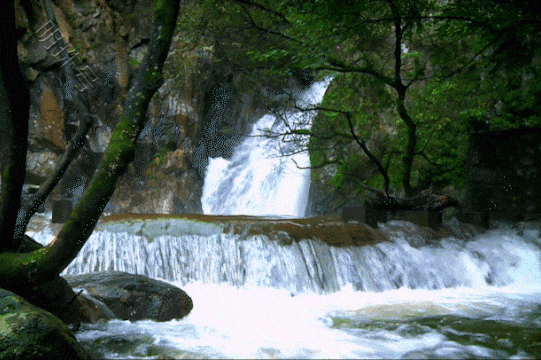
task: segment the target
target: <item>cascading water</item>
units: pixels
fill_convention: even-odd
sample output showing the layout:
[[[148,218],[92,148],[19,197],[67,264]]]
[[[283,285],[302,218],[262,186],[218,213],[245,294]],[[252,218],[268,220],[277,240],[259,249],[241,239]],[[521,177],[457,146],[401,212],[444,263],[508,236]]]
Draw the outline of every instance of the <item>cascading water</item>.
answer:
[[[63,274],[77,274],[99,271],[117,270],[159,278],[185,285],[195,281],[236,286],[256,285],[283,289],[293,294],[304,292],[326,293],[338,291],[348,286],[355,290],[374,292],[406,287],[412,289],[440,289],[464,286],[471,287],[502,286],[513,285],[541,287],[541,256],[539,239],[532,237],[519,237],[511,231],[501,232],[497,236],[479,235],[473,242],[450,238],[439,241],[437,245],[414,247],[405,239],[397,237],[393,241],[359,247],[336,248],[318,240],[304,240],[285,246],[271,240],[265,235],[244,236],[221,233],[221,229],[210,224],[197,230],[206,235],[173,235],[183,227],[195,231],[192,222],[183,220],[167,220],[163,228],[175,229],[150,232],[141,228],[131,229],[114,228],[108,231],[96,231],[73,262],[69,265]],[[45,245],[53,236],[45,232],[31,235]]]
[[[89,346],[100,349],[105,345],[140,336],[153,339],[150,345],[141,345],[135,353],[124,354],[117,348],[103,350],[103,355],[110,358],[130,356],[137,358],[148,357],[156,346],[171,350],[166,357],[255,358],[504,358],[534,358],[541,355],[541,243],[537,229],[520,232],[513,230],[497,230],[476,236],[468,241],[451,238],[424,245],[402,233],[412,232],[411,226],[401,233],[382,226],[380,230],[387,233],[391,241],[360,247],[334,248],[318,240],[305,240],[289,245],[280,245],[263,235],[243,236],[222,233],[222,229],[211,223],[168,219],[160,222],[131,225],[121,224],[102,228],[94,233],[65,273],[76,274],[94,271],[119,270],[164,279],[183,288],[194,300],[194,309],[186,319],[161,323],[146,321],[133,322],[114,320],[105,325],[88,325],[76,337]],[[47,231],[28,234],[43,244],[49,242],[54,235]],[[405,225],[394,221],[394,229]]]
[[[262,129],[271,129],[276,133],[283,133],[287,130],[285,123],[273,115],[267,114],[258,120],[254,125],[251,134],[235,149],[231,159],[217,158],[210,158],[207,169],[203,190],[202,203],[204,214],[227,215],[233,214],[256,215],[272,215],[300,217],[304,216],[310,183],[310,169],[300,169],[310,166],[308,153],[299,153],[286,157],[281,157],[280,146],[284,151],[281,137],[265,138]],[[297,104],[303,107],[307,107],[318,104],[322,99],[329,81],[316,82],[298,98]],[[285,116],[290,124],[297,124],[302,121],[306,129],[311,125],[304,120],[306,116],[313,117],[316,113],[287,112]],[[286,153],[291,149],[285,149]]]
[[[527,230],[494,230],[467,240],[451,238],[430,242],[423,231],[410,224],[392,222],[379,228],[390,240],[379,244],[342,248],[332,247],[320,240],[306,239],[287,246],[264,235],[235,235],[213,222],[179,219],[160,220],[106,224],[97,228],[64,274],[79,274],[98,271],[117,270],[165,280],[183,288],[193,298],[194,308],[187,318],[166,322],[113,320],[105,324],[86,325],[76,335],[79,341],[105,358],[311,358],[541,358],[541,242],[538,224]],[[252,135],[236,148],[231,159],[210,159],[202,199],[204,211],[211,214],[233,214],[303,216],[309,184],[309,171],[298,171],[293,162],[276,157],[277,140],[258,137],[261,128],[273,127],[278,133],[284,125],[269,114],[255,123]],[[328,84],[316,83],[300,97],[303,102],[319,103]],[[55,237],[49,228],[29,235],[43,245]],[[294,159],[300,167],[308,164],[307,154],[296,154]],[[291,122],[301,115],[290,113]]]

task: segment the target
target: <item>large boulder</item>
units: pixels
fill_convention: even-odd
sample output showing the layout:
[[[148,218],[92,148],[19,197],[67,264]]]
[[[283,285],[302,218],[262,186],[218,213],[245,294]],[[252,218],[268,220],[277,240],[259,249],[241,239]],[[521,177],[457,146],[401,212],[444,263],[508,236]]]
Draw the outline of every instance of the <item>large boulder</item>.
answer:
[[[67,326],[58,318],[46,311],[31,304],[22,298],[7,290],[0,289],[0,359],[56,359],[60,358],[73,359],[90,359]]]
[[[85,289],[91,296],[102,302],[119,318],[132,321],[146,319],[165,321],[182,318],[190,313],[193,306],[192,300],[183,290],[164,282],[152,279],[142,275],[135,275],[122,272],[112,271],[110,272],[101,272],[78,275],[65,276],[65,278],[72,287]]]

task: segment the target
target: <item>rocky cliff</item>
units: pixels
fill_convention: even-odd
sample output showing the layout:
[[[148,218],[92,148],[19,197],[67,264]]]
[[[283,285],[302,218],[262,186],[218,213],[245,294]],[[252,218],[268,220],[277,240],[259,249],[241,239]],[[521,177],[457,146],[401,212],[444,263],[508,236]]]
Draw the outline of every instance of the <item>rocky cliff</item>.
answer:
[[[134,74],[148,46],[154,1],[65,0],[34,2],[19,0],[17,4],[17,18],[20,62],[31,93],[30,126],[27,184],[38,185],[53,172],[59,158],[66,149],[82,118],[92,117],[93,125],[86,139],[87,145],[72,166],[51,198],[70,197],[76,202],[81,195],[106,146],[121,113],[126,91],[130,87]],[[120,182],[105,212],[166,213],[201,213],[201,192],[208,156],[229,156],[235,146],[261,112],[254,94],[257,90],[249,89],[240,75],[222,62],[216,61],[209,46],[184,39],[180,30],[172,47],[166,66],[167,79],[150,105],[148,126],[141,132],[135,159],[128,172]],[[50,199],[46,205],[50,208]]]

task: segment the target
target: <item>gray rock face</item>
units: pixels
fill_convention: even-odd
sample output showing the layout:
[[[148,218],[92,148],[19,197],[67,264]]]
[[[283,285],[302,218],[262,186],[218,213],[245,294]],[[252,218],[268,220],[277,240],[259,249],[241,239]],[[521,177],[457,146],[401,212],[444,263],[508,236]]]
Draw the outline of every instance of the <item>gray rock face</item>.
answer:
[[[29,86],[31,97],[27,184],[39,185],[54,172],[55,166],[74,135],[83,117],[94,120],[81,154],[72,164],[51,198],[71,197],[74,203],[80,198],[99,161],[125,105],[125,98],[148,47],[156,0],[109,1],[65,0],[53,4],[62,39],[52,46],[47,39],[53,29],[48,22],[49,18],[42,7],[17,6],[18,31],[21,35],[18,48],[20,64]],[[111,213],[202,213],[201,199],[203,182],[209,157],[230,157],[234,148],[251,130],[252,124],[267,111],[267,103],[276,100],[275,94],[284,93],[286,88],[300,86],[294,78],[289,85],[277,80],[263,79],[261,85],[253,86],[253,79],[205,49],[209,44],[204,39],[188,40],[191,36],[181,32],[176,38],[165,66],[166,80],[149,105],[147,125],[139,136],[135,157],[127,172],[118,183],[116,192],[104,211]],[[68,48],[67,56],[55,56],[60,48]],[[51,203],[48,199],[44,207],[50,212]]]
[[[61,358],[72,359],[90,359],[69,329],[61,320],[48,312],[33,305],[10,291],[0,289],[0,359],[57,359]]]
[[[65,276],[65,278],[72,287],[85,289],[91,296],[104,303],[119,318],[132,321],[146,319],[165,321],[182,318],[190,313],[193,306],[191,298],[182,290],[172,285],[140,275],[136,275],[113,271],[86,274],[73,276]]]
[[[74,1],[69,0],[53,4],[62,39],[52,46],[47,39],[53,29],[48,22],[48,16],[42,8],[17,6],[17,25],[22,35],[19,40],[19,59],[31,92],[28,183],[38,185],[54,172],[55,166],[71,140],[83,116],[93,118],[93,125],[87,137],[88,144],[71,166],[52,197],[70,196],[75,203],[81,196],[100,159],[125,104],[125,97],[148,47],[156,0],[116,1],[97,2],[88,0]],[[232,75],[233,70],[215,63],[207,54],[192,49],[187,53],[178,40],[172,47],[189,59],[191,70],[183,75],[186,79],[182,81],[168,78],[149,105],[149,120],[139,139],[135,158],[127,173],[118,184],[117,191],[105,211],[113,213],[202,213],[201,190],[208,156],[227,156],[242,134],[247,134],[259,108],[251,91],[247,91],[242,79]],[[173,54],[166,65],[166,72],[177,73],[176,63],[183,60]],[[67,47],[69,56],[55,56],[61,47]],[[45,205],[49,212],[52,203],[48,201]],[[198,48],[197,44],[190,44],[190,48]]]

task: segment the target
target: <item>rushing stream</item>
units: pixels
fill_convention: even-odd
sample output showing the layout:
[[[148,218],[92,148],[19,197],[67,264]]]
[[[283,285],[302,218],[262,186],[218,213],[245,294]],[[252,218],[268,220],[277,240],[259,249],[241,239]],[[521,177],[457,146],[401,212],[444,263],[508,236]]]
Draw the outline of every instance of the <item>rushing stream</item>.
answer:
[[[466,240],[451,238],[435,241],[424,238],[424,232],[399,221],[379,228],[391,240],[374,245],[334,248],[319,240],[309,239],[285,245],[264,235],[235,235],[211,222],[164,219],[144,222],[111,223],[99,226],[64,274],[79,274],[97,271],[118,270],[164,280],[183,288],[193,300],[194,308],[186,318],[166,322],[113,320],[106,323],[84,325],[76,335],[83,345],[107,358],[440,358],[541,358],[541,243],[538,224],[522,230],[505,229],[493,230]],[[299,171],[287,161],[275,157],[276,140],[257,137],[260,128],[284,126],[267,114],[256,123],[252,135],[236,148],[231,159],[210,159],[202,199],[206,214],[234,214],[303,216],[309,184],[309,171]],[[305,101],[320,102],[327,83],[316,83],[300,97]],[[48,243],[55,235],[47,228],[41,232],[28,234],[43,244]],[[301,166],[308,163],[307,155],[298,154],[294,160]]]
[[[494,230],[467,241],[449,238],[432,245],[412,246],[410,239],[394,235],[392,241],[364,247],[334,248],[319,241],[305,240],[290,246],[281,246],[261,235],[249,237],[216,233],[212,225],[201,225],[197,235],[173,235],[195,230],[192,224],[170,220],[160,234],[158,222],[144,231],[125,225],[115,225],[95,232],[66,272],[72,274],[94,271],[120,270],[166,280],[183,288],[193,298],[194,308],[189,316],[181,320],[165,322],[113,320],[106,324],[87,325],[76,337],[85,344],[99,344],[106,357],[125,358],[127,354],[140,359],[156,353],[156,346],[169,357],[254,358],[526,358],[541,357],[541,257],[539,231]],[[31,235],[44,244],[54,237],[49,230]],[[112,337],[116,346],[106,347]],[[117,339],[124,341],[120,351]]]

